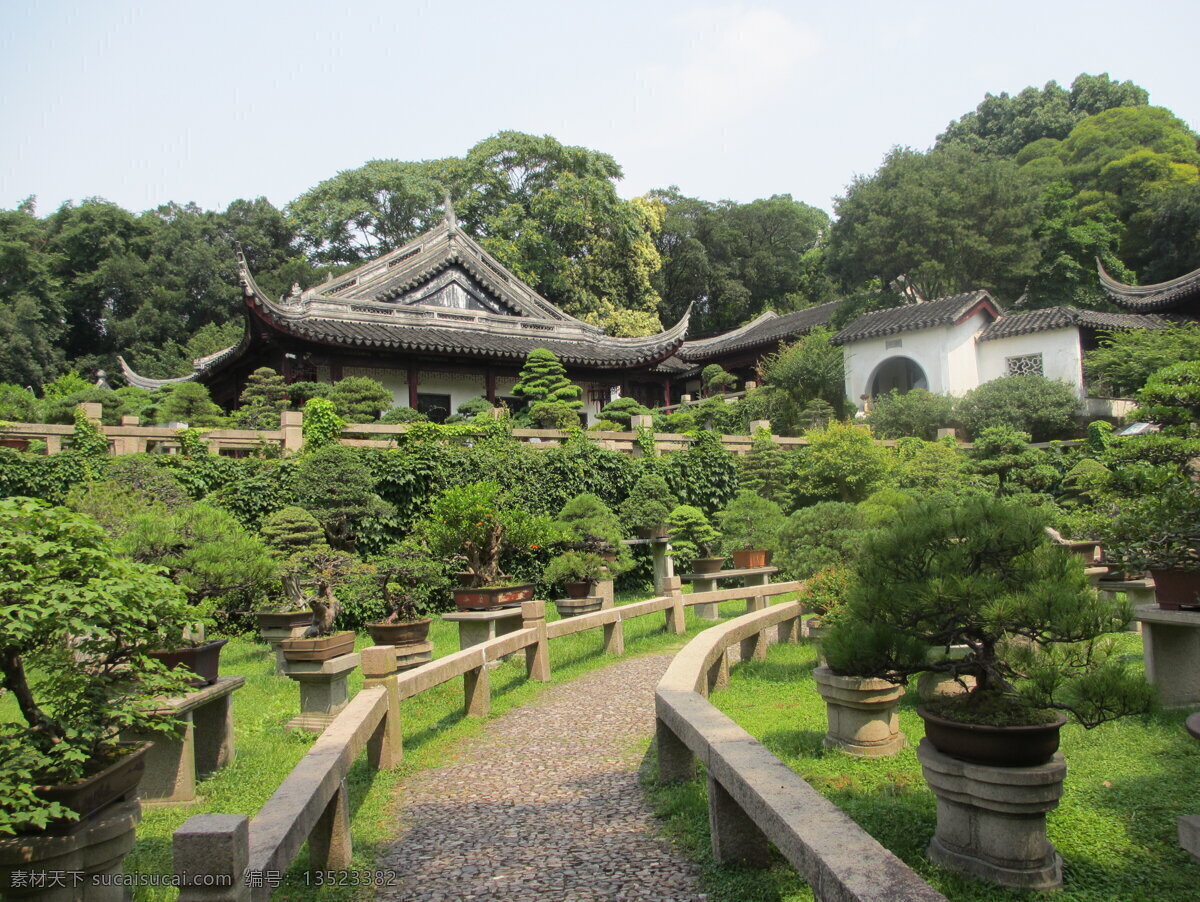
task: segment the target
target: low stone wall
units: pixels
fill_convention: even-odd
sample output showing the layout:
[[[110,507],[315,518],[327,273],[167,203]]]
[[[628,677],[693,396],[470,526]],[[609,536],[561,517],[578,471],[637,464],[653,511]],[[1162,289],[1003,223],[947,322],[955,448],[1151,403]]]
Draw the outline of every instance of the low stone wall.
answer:
[[[657,737],[660,778],[667,781],[693,779],[697,759],[707,768],[713,855],[719,861],[738,861],[759,866],[768,864],[769,843],[773,843],[807,881],[820,902],[934,902],[945,898],[706,699],[709,691],[728,680],[729,648],[739,643],[743,659],[763,657],[773,630],[778,641],[796,641],[804,605],[794,601],[754,612],[705,631],[678,653],[656,690]]]

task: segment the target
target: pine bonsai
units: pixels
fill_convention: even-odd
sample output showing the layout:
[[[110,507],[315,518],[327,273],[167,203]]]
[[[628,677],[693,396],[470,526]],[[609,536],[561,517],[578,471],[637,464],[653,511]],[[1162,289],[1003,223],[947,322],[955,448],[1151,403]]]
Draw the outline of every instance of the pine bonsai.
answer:
[[[626,500],[619,507],[620,520],[630,529],[641,531],[652,531],[663,525],[678,502],[663,477],[655,473],[645,473],[637,479]]]
[[[1085,728],[1152,707],[1152,688],[1131,672],[1104,634],[1121,631],[1131,615],[1126,606],[1100,599],[1085,577],[1080,558],[1049,542],[1035,510],[992,498],[978,498],[954,508],[930,503],[903,508],[889,527],[868,534],[856,561],[847,603],[822,646],[830,667],[838,673],[904,682],[913,674],[931,670],[975,685],[962,695],[929,703],[930,710],[948,719],[1004,725],[1047,723],[1058,710],[1071,713]],[[965,657],[950,654],[952,647],[967,647]]]
[[[667,520],[671,535],[671,543],[672,553],[682,566],[686,567],[699,558],[710,558],[715,556],[721,537],[701,509],[688,505],[679,505],[672,511]]]
[[[280,414],[289,407],[289,392],[282,376],[269,367],[261,367],[251,373],[239,398],[239,408],[235,415],[235,422],[239,429],[274,429],[279,427]]]
[[[529,355],[512,390],[514,395],[527,401],[529,405],[529,414],[535,422],[557,426],[570,425],[569,419],[574,416],[576,425],[578,421],[577,413],[583,408],[581,388],[570,381],[562,364],[554,353],[545,349],[535,349]]]

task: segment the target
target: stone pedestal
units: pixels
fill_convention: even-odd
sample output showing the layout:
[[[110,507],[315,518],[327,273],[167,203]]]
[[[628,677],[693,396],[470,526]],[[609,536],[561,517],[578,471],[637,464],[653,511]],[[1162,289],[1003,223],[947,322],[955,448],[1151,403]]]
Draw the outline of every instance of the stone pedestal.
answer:
[[[396,658],[396,670],[401,671],[411,669],[431,661],[433,644],[430,640],[425,642],[413,643],[401,646],[395,646]]]
[[[901,686],[879,679],[836,675],[824,664],[812,672],[818,691],[826,702],[829,729],[823,741],[825,748],[841,748],[850,755],[868,758],[891,756],[905,746],[906,738],[899,728],[897,712],[898,703],[905,690]]]
[[[202,778],[232,763],[235,756],[232,693],[245,684],[244,676],[221,677],[214,683],[183,696],[166,700],[162,707],[179,722],[178,729],[169,733],[146,733],[127,731],[122,734],[122,740],[154,742],[146,756],[146,770],[138,790],[139,797],[147,803],[187,803],[195,800],[197,779]]]
[[[615,605],[615,588],[613,579],[605,579],[596,581],[594,594],[602,598],[602,609],[612,609]]]
[[[693,575],[683,577],[690,583],[694,594],[700,594],[715,591],[717,587],[717,580],[713,577],[705,577]],[[698,620],[715,621],[720,619],[718,603],[704,603],[692,606]]]
[[[1101,598],[1110,601],[1115,600],[1116,594],[1124,594],[1129,605],[1133,608],[1151,605],[1156,607],[1156,601],[1153,580],[1149,579],[1121,580],[1110,576],[1101,579],[1097,585]],[[1131,631],[1139,631],[1139,622],[1135,619],[1130,622],[1126,628]]]
[[[123,871],[123,859],[132,848],[136,838],[136,827],[141,818],[141,807],[137,800],[113,803],[75,826],[69,834],[55,836],[0,836],[0,897],[12,900],[28,899],[43,902],[121,902],[131,897],[126,887],[112,884]]]
[[[1145,605],[1134,608],[1134,619],[1142,624],[1145,670],[1147,679],[1156,687],[1159,700],[1164,707],[1183,707],[1200,703],[1200,613],[1194,612],[1162,610],[1155,605]]]
[[[941,866],[1007,887],[1041,890],[1055,889],[1062,884],[1062,858],[1046,837],[1045,814],[1058,805],[1066,769],[1061,753],[1056,753],[1049,763],[1034,767],[1001,767],[972,763],[941,754],[924,738],[917,751],[925,779],[937,799],[937,826],[928,850],[930,859]]]
[[[350,673],[360,664],[360,654],[351,653],[322,662],[286,662],[285,676],[300,683],[301,713],[286,725],[288,729],[299,729],[318,733],[322,732],[348,704],[348,680]]]
[[[259,632],[261,637],[269,644],[275,656],[275,675],[285,675],[287,663],[284,658],[281,643],[286,640],[302,638],[310,624],[306,623],[300,626],[291,628],[260,628]]]
[[[442,620],[457,623],[459,631],[460,649],[464,649],[521,629],[522,625],[522,608],[516,607],[490,611],[462,611],[442,615]],[[488,666],[494,668],[499,665],[499,661],[491,661]],[[506,660],[512,655],[507,655],[501,660]]]

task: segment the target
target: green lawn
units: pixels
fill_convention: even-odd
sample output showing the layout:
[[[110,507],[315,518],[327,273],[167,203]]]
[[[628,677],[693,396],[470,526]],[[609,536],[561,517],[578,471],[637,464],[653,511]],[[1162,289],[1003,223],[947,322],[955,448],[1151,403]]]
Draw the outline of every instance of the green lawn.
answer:
[[[273,657],[265,645],[244,639],[232,639],[222,653],[221,675],[245,675],[247,684],[234,695],[237,761],[198,785],[199,802],[179,807],[146,806],[134,851],[126,860],[126,873],[169,873],[171,868],[171,833],[190,816],[203,813],[256,814],[314,741],[315,735],[287,732],[283,725],[298,713],[299,693],[295,683],[273,673]],[[395,836],[397,815],[392,805],[393,788],[409,773],[438,765],[453,753],[458,743],[486,725],[487,719],[464,718],[461,677],[401,704],[406,760],[396,771],[372,773],[361,755],[350,772],[354,869],[370,870],[380,848]],[[551,641],[552,684],[531,683],[525,679],[523,655],[519,653],[491,672],[492,718],[534,698],[547,686],[569,680],[612,660],[602,654],[602,631],[598,629]],[[688,636],[678,637],[664,632],[664,614],[658,613],[626,622],[624,628],[627,656],[679,648],[687,639],[711,623],[696,620],[690,609],[687,614]],[[366,898],[366,891],[347,888],[311,888],[305,885],[306,852],[302,852],[275,898],[293,900]],[[431,632],[436,658],[458,649],[457,627],[435,618]],[[167,900],[177,896],[173,889],[143,887],[135,890],[135,900]],[[724,617],[745,613],[742,601],[720,605]],[[351,693],[362,686],[361,670],[351,675]],[[618,597],[618,605],[650,596]],[[358,648],[370,645],[369,636],[359,636]],[[550,604],[547,620],[559,619]]]
[[[1175,824],[1179,815],[1200,813],[1200,744],[1183,731],[1184,712],[1124,719],[1087,731],[1073,724],[1063,729],[1061,741],[1069,772],[1060,806],[1048,816],[1048,835],[1064,858],[1065,888],[1053,897],[1060,902],[1107,900],[1192,900],[1200,898],[1200,865],[1178,847]],[[902,700],[899,718],[909,746],[895,757],[867,761],[821,747],[827,724],[824,706],[810,676],[816,664],[815,646],[805,644],[772,646],[766,661],[735,666],[729,687],[712,695],[714,703],[951,900],[979,902],[1030,897],[960,877],[930,864],[923,855],[935,826],[935,800],[923,781],[914,748],[923,735],[914,692]],[[669,830],[704,864],[712,900],[808,900],[813,894],[783,861],[766,872],[715,865],[710,856],[705,787],[701,779],[679,786],[665,786],[646,780]],[[1140,663],[1140,638],[1131,634],[1121,639]]]

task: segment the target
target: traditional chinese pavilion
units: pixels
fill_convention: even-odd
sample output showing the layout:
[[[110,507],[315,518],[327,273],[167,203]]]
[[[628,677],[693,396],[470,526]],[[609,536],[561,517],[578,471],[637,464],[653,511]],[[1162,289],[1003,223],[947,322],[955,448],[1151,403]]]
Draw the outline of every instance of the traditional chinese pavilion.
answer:
[[[129,383],[149,389],[184,381],[201,381],[223,407],[233,406],[254,369],[271,366],[289,382],[302,380],[332,382],[351,376],[369,376],[390,389],[396,402],[442,418],[467,399],[483,395],[495,403],[508,397],[528,352],[541,347],[553,351],[566,366],[570,378],[582,387],[590,418],[615,396],[632,396],[651,406],[671,402],[671,380],[681,367],[666,362],[683,343],[689,315],[664,332],[644,338],[616,338],[561,311],[514,275],[460,228],[448,202],[445,218],[439,225],[407,244],[319,286],[274,299],[262,292],[240,253],[239,262],[246,309],[246,329],[239,344],[193,362],[194,371],[176,379],[156,380],[138,375],[121,359],[122,372]]]

